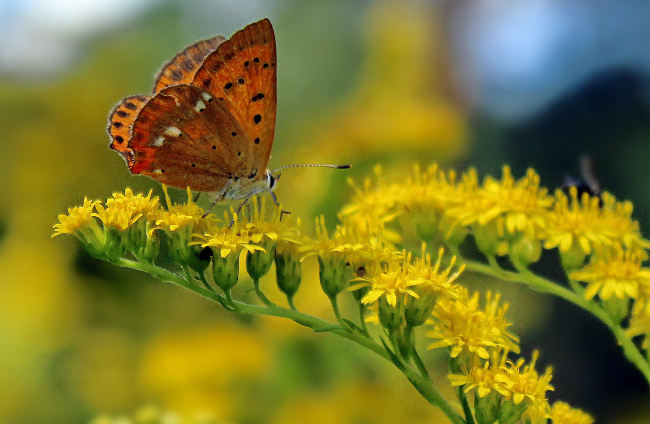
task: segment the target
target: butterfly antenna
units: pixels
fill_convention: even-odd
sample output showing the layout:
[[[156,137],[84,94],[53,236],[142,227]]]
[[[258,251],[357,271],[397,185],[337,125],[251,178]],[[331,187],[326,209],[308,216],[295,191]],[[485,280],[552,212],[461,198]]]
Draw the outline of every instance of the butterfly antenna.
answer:
[[[290,168],[307,167],[320,167],[340,169],[346,169],[351,168],[351,165],[347,164],[348,165],[339,165],[317,164],[298,164],[296,165],[288,165],[277,168],[271,171],[270,170],[271,174],[281,170]]]

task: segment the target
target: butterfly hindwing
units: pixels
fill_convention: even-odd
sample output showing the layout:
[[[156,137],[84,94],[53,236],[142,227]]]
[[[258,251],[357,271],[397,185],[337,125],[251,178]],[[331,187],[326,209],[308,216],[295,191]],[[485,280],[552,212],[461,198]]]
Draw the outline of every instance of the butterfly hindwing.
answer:
[[[111,138],[110,148],[121,154],[128,163],[133,159],[132,151],[128,145],[128,142],[131,136],[131,128],[140,111],[148,100],[148,97],[143,95],[137,95],[125,98],[113,108],[109,116],[107,131]]]
[[[158,93],[164,88],[171,85],[188,84],[193,80],[196,72],[202,64],[206,56],[215,50],[225,39],[224,37],[219,35],[211,38],[199,41],[189,46],[179,53],[169,62],[165,64],[157,74],[154,86],[153,93]]]
[[[259,178],[263,178],[269,159],[274,137],[277,99],[276,50],[274,32],[269,20],[265,19],[249,25],[225,41],[213,52],[206,57],[202,66],[196,73],[193,84],[204,89],[217,98],[224,98],[228,108],[242,126],[252,146],[253,169],[240,169],[238,176],[244,176],[256,171]]]
[[[133,124],[129,147],[133,152],[133,162],[130,166],[131,173],[147,175],[163,183],[177,187],[189,187],[194,190],[211,192],[220,191],[229,179],[236,178],[237,169],[252,169],[252,153],[250,144],[245,142],[243,129],[236,119],[224,105],[224,101],[220,101],[199,87],[187,85],[176,85],[165,88],[151,98],[144,106]]]

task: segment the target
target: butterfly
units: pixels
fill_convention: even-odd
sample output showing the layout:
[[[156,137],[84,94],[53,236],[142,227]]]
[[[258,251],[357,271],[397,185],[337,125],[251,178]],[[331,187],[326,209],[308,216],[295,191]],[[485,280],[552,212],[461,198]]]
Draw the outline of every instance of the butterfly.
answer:
[[[212,193],[215,197],[215,203],[220,200],[242,200],[240,207],[252,196],[268,190],[277,206],[277,199],[272,191],[279,176],[272,175],[281,169],[299,166],[314,166],[348,168],[348,165],[290,165],[269,171],[267,167],[273,143],[276,119],[277,97],[276,46],[273,28],[268,19],[262,19],[238,31],[229,39],[219,36],[197,42],[179,53],[158,72],[152,94],[129,96],[118,103],[110,113],[107,131],[111,139],[110,148],[118,152],[125,160],[131,173],[145,175],[170,186]]]

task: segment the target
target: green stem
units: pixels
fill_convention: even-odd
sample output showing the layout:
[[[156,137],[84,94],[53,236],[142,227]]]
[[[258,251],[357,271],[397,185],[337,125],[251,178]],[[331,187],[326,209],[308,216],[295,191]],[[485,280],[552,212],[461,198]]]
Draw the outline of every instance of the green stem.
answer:
[[[360,325],[363,333],[366,337],[370,337],[369,334],[366,321],[365,318],[365,314],[366,306],[358,302]]]
[[[298,312],[298,311],[297,307],[296,307],[292,296],[287,295],[287,301],[289,305],[290,308],[294,311]]]
[[[456,387],[458,397],[462,407],[465,416],[466,424],[475,424],[474,417],[467,397],[467,393],[464,392],[465,384],[460,386]],[[462,370],[458,362],[458,358],[451,358],[449,362],[449,366],[451,373],[456,374],[462,373]]]
[[[412,358],[421,375],[426,378],[430,378],[427,370],[416,348],[415,343],[414,331],[413,327],[406,327],[406,336],[408,344],[409,351]]]
[[[344,328],[333,327],[330,322],[290,309],[281,308],[276,305],[268,306],[251,305],[234,300],[230,297],[238,313],[251,314],[288,318],[317,332],[329,332],[366,348],[392,363],[384,348],[373,340],[358,332],[350,331]],[[191,283],[180,276],[169,271],[151,264],[137,262],[122,258],[114,261],[116,265],[146,272],[162,281],[172,283],[185,288],[210,300],[222,303],[226,301],[221,294]],[[435,387],[430,379],[421,376],[411,368],[405,367],[402,371],[406,377],[420,394],[433,406],[439,408],[450,420],[454,424],[465,424],[464,420],[455,411]]]
[[[254,287],[255,291],[258,297],[267,307],[274,306],[275,304],[268,299],[261,290],[259,282],[259,278],[255,278],[253,279]]]
[[[330,297],[330,299],[337,322],[344,328],[348,328],[349,326],[343,321],[338,305],[337,295]]]
[[[650,366],[634,343],[627,335],[623,329],[600,307],[595,302],[591,302],[587,300],[580,295],[570,290],[551,281],[532,273],[525,274],[512,272],[501,269],[496,269],[491,266],[471,261],[465,261],[467,269],[499,278],[503,280],[527,285],[537,291],[553,295],[563,299],[592,314],[610,329],[623,349],[623,352],[627,359],[635,365],[643,375],[650,385]]]
[[[214,288],[210,285],[206,277],[204,272],[199,272],[201,273],[198,273],[202,283],[207,289],[211,291],[216,292]]]

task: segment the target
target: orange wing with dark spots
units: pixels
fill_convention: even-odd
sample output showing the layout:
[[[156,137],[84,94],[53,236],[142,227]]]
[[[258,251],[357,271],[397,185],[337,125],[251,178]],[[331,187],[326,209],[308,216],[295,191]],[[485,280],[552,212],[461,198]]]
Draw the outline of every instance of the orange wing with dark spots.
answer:
[[[108,131],[112,139],[111,147],[124,157],[132,173],[146,175],[166,184],[182,188],[188,187],[198,191],[220,191],[230,182],[243,178],[258,180],[264,178],[273,142],[276,113],[276,50],[273,30],[268,18],[250,25],[236,33],[228,41],[219,36],[196,43],[179,54],[159,72],[152,97],[139,96],[127,97],[111,111]]]
[[[276,53],[275,37],[270,21],[265,19],[248,26],[220,45],[218,49],[207,57],[201,67],[196,73],[193,84],[204,88],[217,98],[224,98],[229,105],[229,109],[243,127],[253,146],[254,165],[258,171],[258,177],[263,178],[269,160],[274,138],[277,100]],[[242,174],[246,174],[248,170],[243,170]]]
[[[153,92],[157,93],[167,86],[179,84],[187,84],[191,83],[197,70],[203,62],[206,56],[215,50],[225,39],[224,37],[219,35],[206,40],[202,40],[188,47],[178,54],[169,62],[163,66],[156,76]]]

